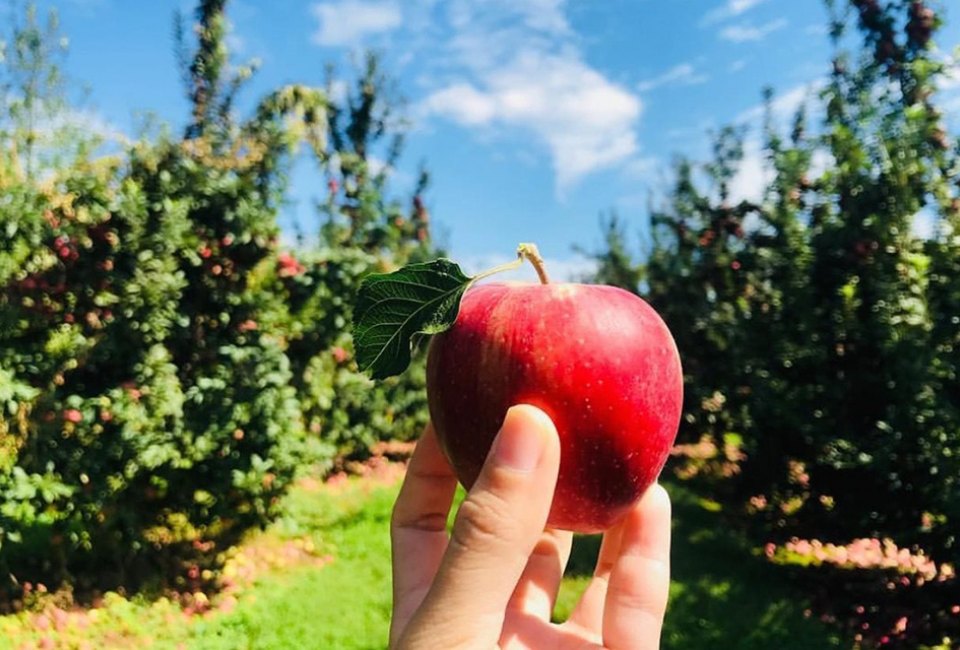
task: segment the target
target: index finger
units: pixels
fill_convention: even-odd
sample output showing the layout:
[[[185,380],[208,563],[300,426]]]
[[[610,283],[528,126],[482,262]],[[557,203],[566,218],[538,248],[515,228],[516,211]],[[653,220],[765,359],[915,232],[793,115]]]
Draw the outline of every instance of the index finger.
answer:
[[[430,587],[444,554],[447,544],[446,521],[458,482],[440,448],[432,425],[428,424],[416,447],[393,511],[391,526],[393,565],[393,613],[390,636],[392,644],[400,635]]]

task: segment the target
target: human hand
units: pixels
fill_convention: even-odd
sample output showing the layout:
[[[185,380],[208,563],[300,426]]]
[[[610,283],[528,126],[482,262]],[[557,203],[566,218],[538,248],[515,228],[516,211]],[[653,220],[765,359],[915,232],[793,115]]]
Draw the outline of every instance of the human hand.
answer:
[[[521,405],[510,409],[478,479],[461,506],[450,536],[445,527],[457,482],[429,424],[413,456],[393,513],[392,526],[394,604],[389,646],[395,650],[491,648],[649,650],[658,648],[669,585],[670,503],[664,488],[654,485],[624,519],[604,534],[593,579],[568,620],[560,625],[549,622],[572,543],[572,533],[545,528],[558,473],[560,450],[556,429],[546,414],[532,406]]]

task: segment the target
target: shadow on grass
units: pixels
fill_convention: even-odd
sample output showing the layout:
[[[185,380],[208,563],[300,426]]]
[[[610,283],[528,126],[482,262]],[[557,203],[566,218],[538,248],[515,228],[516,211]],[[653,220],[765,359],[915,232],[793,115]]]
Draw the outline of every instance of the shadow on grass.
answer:
[[[729,528],[719,513],[709,511],[702,506],[695,495],[681,485],[667,484],[673,503],[672,585],[662,644],[663,649],[722,648],[732,650],[815,650],[846,647],[839,632],[803,615],[808,603],[798,597],[799,589],[791,586],[788,572],[753,554],[747,541]],[[600,545],[600,537],[579,537],[575,542],[556,613],[558,619],[564,619],[589,580]]]

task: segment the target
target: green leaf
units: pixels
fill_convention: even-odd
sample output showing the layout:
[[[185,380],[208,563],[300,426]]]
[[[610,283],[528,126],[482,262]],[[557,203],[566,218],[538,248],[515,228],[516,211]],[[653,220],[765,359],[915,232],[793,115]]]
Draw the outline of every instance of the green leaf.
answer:
[[[463,294],[474,278],[465,275],[457,264],[447,259],[439,259],[431,262],[408,265],[392,273],[368,275],[361,283],[354,315],[353,335],[357,360],[361,370],[368,371],[375,380],[402,373],[410,363],[411,339],[416,333],[435,334],[445,331],[455,322]]]

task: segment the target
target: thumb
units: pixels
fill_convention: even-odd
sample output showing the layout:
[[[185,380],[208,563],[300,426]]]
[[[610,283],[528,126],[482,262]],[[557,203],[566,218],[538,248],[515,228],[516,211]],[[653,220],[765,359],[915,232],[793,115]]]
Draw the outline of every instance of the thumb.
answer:
[[[457,648],[493,646],[499,639],[507,604],[546,524],[557,478],[560,456],[559,441],[555,426],[546,414],[533,406],[519,405],[509,410],[478,478],[458,512],[446,553],[430,590],[407,630],[408,643],[400,642],[402,647],[434,647]]]

